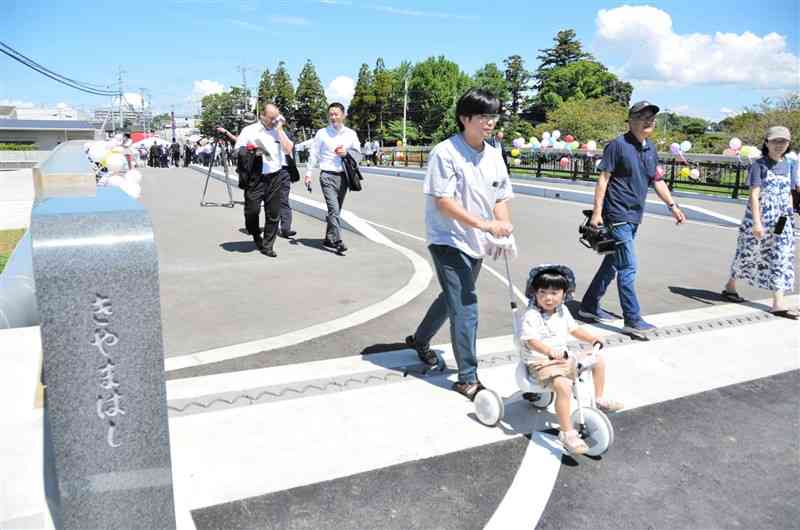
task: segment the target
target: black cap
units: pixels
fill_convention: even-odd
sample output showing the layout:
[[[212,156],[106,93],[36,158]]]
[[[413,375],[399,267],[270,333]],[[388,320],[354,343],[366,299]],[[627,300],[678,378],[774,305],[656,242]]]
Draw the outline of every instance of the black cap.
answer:
[[[630,107],[629,112],[629,117],[635,114],[638,114],[646,110],[652,110],[654,114],[658,114],[660,110],[658,106],[649,102],[649,101],[644,100],[635,103]]]

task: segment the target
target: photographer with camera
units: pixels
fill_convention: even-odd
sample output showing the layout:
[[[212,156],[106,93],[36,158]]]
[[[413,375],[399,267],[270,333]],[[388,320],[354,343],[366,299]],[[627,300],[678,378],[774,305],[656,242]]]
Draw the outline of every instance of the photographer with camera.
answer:
[[[602,160],[599,166],[600,173],[595,190],[593,211],[589,223],[595,227],[605,226],[616,244],[614,252],[607,254],[587,290],[580,305],[579,316],[596,321],[616,320],[614,316],[601,308],[599,302],[616,276],[618,290],[624,318],[624,332],[629,333],[646,333],[656,328],[643,319],[635,289],[635,279],[637,268],[634,241],[638,228],[642,221],[649,185],[652,184],[657,195],[667,206],[678,224],[685,222],[685,216],[675,203],[668,187],[658,171],[658,157],[655,144],[647,139],[653,134],[659,107],[646,101],[639,101],[629,109],[629,131],[613,140],[605,147]]]
[[[293,143],[283,129],[285,121],[275,104],[268,104],[263,107],[257,122],[245,127],[237,137],[235,147],[243,157],[243,151],[254,151],[260,157],[260,164],[256,164],[256,171],[260,168],[259,175],[251,181],[244,191],[245,199],[244,213],[246,230],[252,235],[257,248],[266,256],[277,257],[273,247],[277,235],[280,212],[281,189],[290,178],[285,157],[293,151]],[[263,238],[259,231],[259,213],[263,202],[265,212],[265,223]]]

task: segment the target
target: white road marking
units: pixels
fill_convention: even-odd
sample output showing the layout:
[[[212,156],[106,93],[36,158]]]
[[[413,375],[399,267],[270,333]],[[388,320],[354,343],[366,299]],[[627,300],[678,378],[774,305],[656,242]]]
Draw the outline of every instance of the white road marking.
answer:
[[[238,358],[261,352],[290,346],[356,326],[376,318],[402,306],[412,300],[427,288],[434,274],[427,261],[411,249],[395,243],[376,230],[351,212],[343,210],[342,217],[357,232],[374,242],[388,247],[400,253],[412,263],[414,272],[406,284],[382,301],[339,318],[272,337],[179,356],[165,358],[165,370],[170,371]],[[294,196],[294,199],[302,204],[304,208],[312,208],[322,211],[326,208],[323,204],[307,198]]]

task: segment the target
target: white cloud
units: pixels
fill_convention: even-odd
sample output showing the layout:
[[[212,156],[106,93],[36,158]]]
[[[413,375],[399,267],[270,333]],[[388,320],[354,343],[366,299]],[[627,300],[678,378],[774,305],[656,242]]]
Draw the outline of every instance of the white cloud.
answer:
[[[615,68],[627,79],[634,81],[666,83],[681,85],[704,84],[731,84],[762,88],[793,88],[800,82],[799,58],[787,49],[786,37],[772,32],[762,37],[751,33],[679,34],[674,31],[671,16],[663,10],[649,6],[625,6],[599,11],[596,18],[598,46],[614,58],[622,58],[623,64]]]
[[[334,102],[339,102],[348,107],[354,94],[355,82],[351,77],[345,76],[339,76],[330,82],[325,90],[326,97],[329,103]]]
[[[128,105],[132,107],[136,110],[142,110],[143,99],[141,93],[130,92],[128,93],[124,93],[123,98],[123,104]],[[113,106],[117,106],[119,103],[117,98],[113,98]],[[147,107],[147,102],[145,98],[144,103],[145,107]]]
[[[365,6],[371,9],[389,14],[401,16],[419,17],[445,19],[468,20],[477,20],[478,16],[468,15],[462,15],[451,13],[418,10],[414,9],[400,8],[388,6]]]
[[[213,94],[221,93],[225,91],[224,85],[218,82],[209,80],[197,80],[193,82],[193,88],[191,100],[199,102],[205,96]]]
[[[7,98],[0,100],[0,105],[5,106],[14,106],[18,108],[32,108],[36,105],[32,102]]]

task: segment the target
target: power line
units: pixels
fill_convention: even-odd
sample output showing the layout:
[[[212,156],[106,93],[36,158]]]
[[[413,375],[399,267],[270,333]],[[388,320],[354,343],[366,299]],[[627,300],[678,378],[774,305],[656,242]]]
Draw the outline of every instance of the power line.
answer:
[[[95,95],[106,96],[114,96],[119,95],[119,92],[111,90],[104,90],[100,88],[94,88],[102,86],[83,82],[64,76],[53,71],[31,59],[1,41],[0,42],[0,52],[33,70],[53,80],[70,87],[83,92]]]

